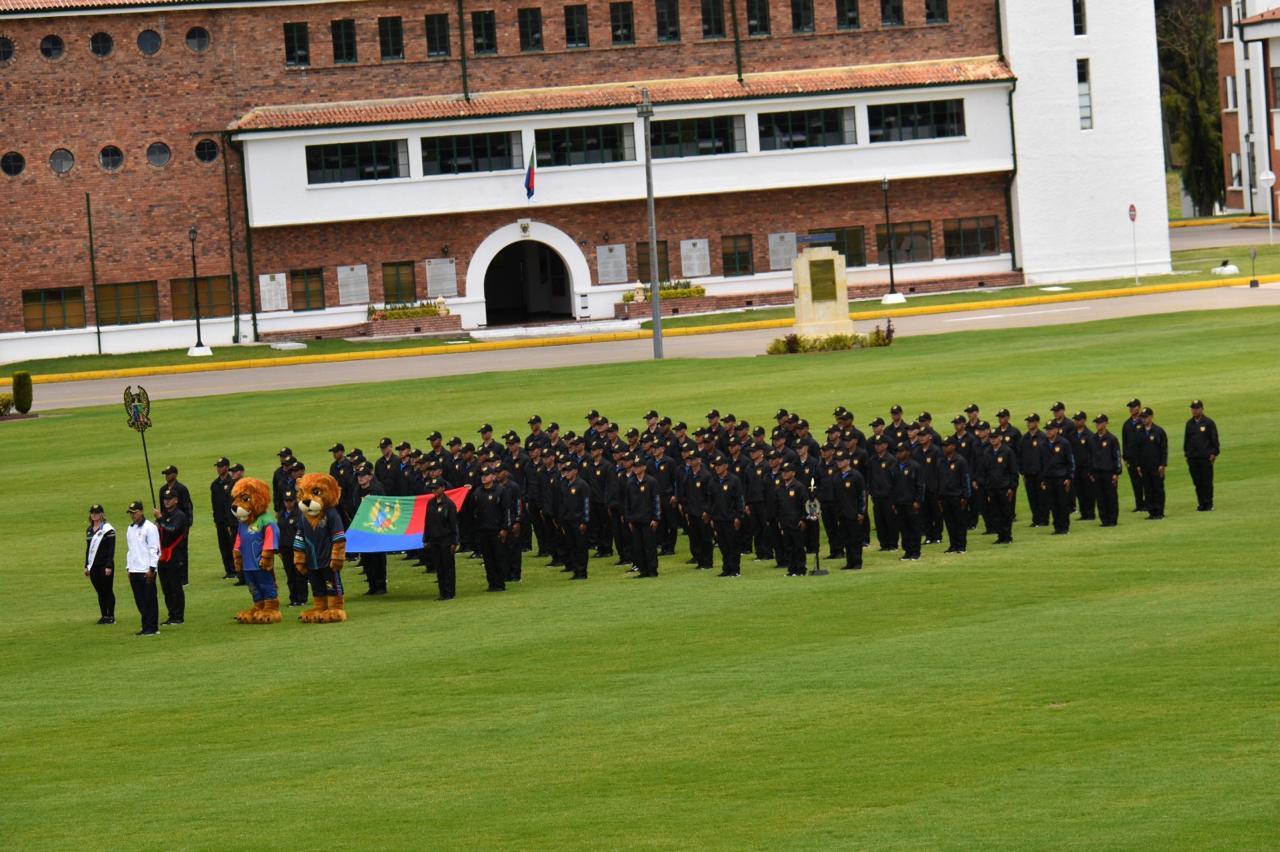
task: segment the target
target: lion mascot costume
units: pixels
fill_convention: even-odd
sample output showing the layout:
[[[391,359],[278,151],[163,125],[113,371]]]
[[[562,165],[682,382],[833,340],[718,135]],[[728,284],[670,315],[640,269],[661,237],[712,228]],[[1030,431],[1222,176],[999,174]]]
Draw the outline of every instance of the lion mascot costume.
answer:
[[[266,514],[272,503],[267,484],[260,480],[246,477],[236,481],[231,493],[232,509],[240,523],[233,549],[235,570],[243,575],[252,597],[253,606],[236,614],[235,619],[242,624],[260,624],[277,623],[281,621],[277,588],[273,570],[275,552],[280,549],[278,527]]]
[[[342,491],[334,477],[326,474],[306,474],[298,481],[297,496],[303,514],[293,546],[295,566],[299,573],[309,577],[313,595],[313,608],[302,613],[299,617],[304,623],[330,623],[347,620],[347,614],[344,608],[344,595],[340,572],[345,560],[345,531],[338,507]]]

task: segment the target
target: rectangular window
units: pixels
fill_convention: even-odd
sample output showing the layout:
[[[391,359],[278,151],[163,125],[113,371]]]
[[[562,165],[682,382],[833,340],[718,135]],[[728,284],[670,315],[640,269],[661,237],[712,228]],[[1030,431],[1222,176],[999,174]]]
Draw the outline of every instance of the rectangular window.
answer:
[[[658,42],[680,42],[679,9],[679,0],[656,0],[655,5],[657,36]]]
[[[903,0],[880,0],[881,14],[881,26],[887,28],[904,26],[905,21],[903,7]]]
[[[1270,68],[1271,82],[1271,89],[1272,101],[1271,108],[1276,109],[1280,109],[1280,66]]]
[[[856,144],[854,109],[850,107],[777,113],[763,113],[758,116],[760,143],[761,150],[779,150]]]
[[[309,184],[320,184],[410,177],[407,139],[396,140],[327,144],[306,147],[307,176]]]
[[[496,16],[494,10],[473,12],[471,17],[473,33],[473,52],[478,55],[497,53],[496,28]]]
[[[1225,93],[1224,102],[1224,108],[1228,110],[1233,110],[1237,108],[1236,87],[1235,79],[1233,75],[1226,75],[1224,79],[1224,89]]]
[[[322,310],[325,306],[325,301],[323,277],[321,269],[308,269],[290,271],[290,293],[292,310],[296,312],[314,310]]]
[[[791,0],[792,28],[793,32],[813,32],[814,26],[813,0]]]
[[[564,7],[565,19],[565,35],[567,48],[584,48],[589,47],[587,5],[570,5]]]
[[[1092,129],[1094,125],[1092,106],[1089,59],[1077,60],[1078,95],[1079,103],[1079,116],[1081,129]]]
[[[1073,24],[1074,35],[1079,36],[1087,35],[1087,22],[1085,4],[1086,0],[1072,0]],[[1224,9],[1229,19],[1230,12],[1229,8]]]
[[[892,259],[895,264],[932,261],[933,257],[931,237],[931,224],[927,220],[907,223],[892,223]],[[887,265],[890,260],[890,243],[885,225],[877,225],[876,232],[878,260],[879,265]]]
[[[1232,40],[1234,36],[1233,30],[1232,9],[1232,4],[1229,2],[1221,8],[1221,29],[1220,40]]]
[[[357,62],[357,50],[355,24],[354,20],[346,19],[331,21],[331,31],[333,47],[333,58],[334,64],[353,64]]]
[[[404,60],[404,45],[402,19],[398,17],[386,17],[378,19],[380,54],[382,60]]]
[[[520,169],[524,167],[521,146],[521,133],[517,131],[422,138],[421,143],[423,175],[452,174]]]
[[[747,0],[746,6],[747,16],[747,28],[749,36],[767,36],[771,33],[770,12],[768,0]]]
[[[95,301],[98,325],[120,325],[157,322],[158,315],[157,282],[152,281],[99,285],[96,290]]]
[[[537,8],[523,8],[518,10],[518,22],[520,46],[522,52],[539,51],[543,49],[543,43],[541,9]]]
[[[619,124],[555,128],[534,131],[538,166],[559,166],[632,161],[636,160],[633,130],[633,124]]]
[[[944,251],[946,259],[953,259],[997,255],[1000,249],[998,217],[987,217],[965,218],[944,220]]]
[[[52,289],[24,290],[22,294],[24,331],[39,331],[72,328],[82,328],[86,326],[86,317],[83,288],[56,288]]]
[[[1230,153],[1230,165],[1231,171],[1229,188],[1234,189],[1240,189],[1242,182],[1241,159],[1239,154],[1235,153]]]
[[[286,66],[301,67],[310,65],[308,26],[306,22],[300,23],[285,23],[283,26]]]
[[[745,127],[745,117],[740,115],[661,121],[652,121],[650,130],[651,152],[655,159],[746,152]]]
[[[845,227],[843,228],[818,228],[810,231],[810,246],[829,246],[844,256],[847,266],[866,266],[865,231],[864,227]],[[816,235],[821,239],[813,239]],[[825,238],[830,234],[830,239]]]
[[[836,17],[838,29],[846,30],[859,29],[860,24],[858,0],[836,0]]]
[[[611,36],[613,45],[627,45],[635,43],[634,21],[633,14],[633,4],[629,2],[610,3]]]
[[[637,282],[649,283],[651,279],[650,252],[649,242],[636,243],[637,271]],[[661,240],[656,242],[659,272],[659,282],[665,282],[671,280],[667,241]]]
[[[388,305],[397,304],[403,305],[412,304],[417,301],[417,294],[414,270],[415,264],[411,261],[406,262],[388,263],[382,265],[383,295],[383,302]]]
[[[704,39],[717,39],[725,37],[725,25],[723,0],[701,0],[702,34]]]
[[[965,124],[963,99],[875,105],[868,106],[869,141],[873,143],[954,137],[965,136]]]
[[[425,25],[428,57],[448,57],[451,51],[449,29],[449,16],[445,14],[432,14],[425,16]]]
[[[228,316],[233,314],[233,303],[230,276],[202,276],[197,279],[199,292],[200,318]],[[195,318],[195,295],[190,278],[170,280],[171,310],[173,320],[191,320]]]
[[[752,240],[751,235],[723,236],[721,240],[722,246],[723,276],[741,276],[753,274],[753,263]]]
[[[1244,72],[1245,105],[1246,113],[1246,122],[1245,127],[1247,131],[1251,133],[1254,129],[1253,124],[1253,110],[1252,93],[1251,70],[1246,68]]]
[[[949,18],[948,5],[947,0],[925,0],[925,16],[926,24],[943,24],[948,22]]]

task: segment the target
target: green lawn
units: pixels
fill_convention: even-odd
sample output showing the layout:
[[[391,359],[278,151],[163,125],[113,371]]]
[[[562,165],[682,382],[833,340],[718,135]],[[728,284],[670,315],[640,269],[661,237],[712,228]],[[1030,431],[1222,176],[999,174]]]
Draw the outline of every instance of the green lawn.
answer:
[[[0,426],[0,569],[10,608],[0,627],[0,833],[9,849],[127,848],[686,849],[963,849],[1274,848],[1280,769],[1276,751],[1277,573],[1273,566],[1280,460],[1271,425],[1280,384],[1276,308],[1153,316],[1080,325],[904,338],[888,349],[784,358],[588,365],[547,375],[516,372],[153,403],[152,467],[177,462],[198,503],[187,624],[142,642],[126,581],[117,581],[119,624],[99,628],[91,587],[78,570],[86,505],[101,500],[121,526],[127,501],[147,494],[139,444],[116,406],[55,412]],[[975,535],[968,555],[950,558],[934,545],[913,566],[870,552],[864,572],[798,579],[748,559],[742,579],[723,580],[664,558],[660,580],[636,584],[605,560],[593,560],[587,584],[526,559],[525,582],[500,595],[485,595],[478,563],[461,563],[458,600],[439,604],[429,579],[392,559],[390,596],[363,600],[356,571],[347,571],[350,622],[338,625],[239,626],[230,620],[249,595],[220,581],[206,499],[211,460],[224,453],[266,478],[282,442],[317,467],[334,439],[369,447],[384,433],[421,442],[432,428],[469,437],[482,421],[519,429],[531,412],[576,428],[592,406],[630,426],[650,406],[695,424],[711,405],[757,423],[784,405],[823,427],[835,403],[849,404],[861,425],[896,402],[942,419],[970,401],[1044,413],[1053,400],[1119,417],[1136,392],[1173,434],[1168,520],[1150,524],[1124,510],[1118,529],[1076,524],[1067,538],[1028,529],[1025,505],[1010,550]],[[1203,396],[1224,437],[1215,514],[1197,514],[1185,466],[1176,457],[1187,400]]]

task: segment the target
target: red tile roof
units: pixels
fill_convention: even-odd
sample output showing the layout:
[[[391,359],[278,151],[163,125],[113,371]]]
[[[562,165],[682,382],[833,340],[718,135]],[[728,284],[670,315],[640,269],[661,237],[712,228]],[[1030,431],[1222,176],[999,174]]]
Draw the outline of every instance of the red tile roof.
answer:
[[[467,102],[460,94],[346,102],[254,107],[231,125],[231,130],[256,131],[413,122],[624,107],[641,103],[641,89],[647,87],[654,104],[676,104],[930,86],[1014,80],[1014,75],[1004,62],[995,57],[978,57],[965,59],[747,74],[740,85],[733,75],[477,93]]]
[[[1267,22],[1280,20],[1280,8],[1268,10],[1243,19],[1238,22],[1238,26],[1245,26]]]

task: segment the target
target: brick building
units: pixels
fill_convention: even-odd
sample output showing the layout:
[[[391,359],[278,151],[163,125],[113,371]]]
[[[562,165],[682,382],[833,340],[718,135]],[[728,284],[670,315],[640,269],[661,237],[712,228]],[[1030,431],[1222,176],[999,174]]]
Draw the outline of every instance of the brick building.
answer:
[[[368,307],[445,298],[463,328],[563,317],[611,317],[624,294],[649,278],[641,89],[653,100],[652,151],[662,280],[690,279],[715,294],[773,294],[790,289],[790,258],[808,242],[832,244],[847,257],[850,282],[885,284],[890,253],[902,289],[945,282],[1058,281],[1168,269],[1153,16],[1149,6],[1086,0],[567,0],[345,0],[0,0],[0,187],[7,215],[0,236],[0,359],[189,345],[196,298],[209,344],[365,322]],[[528,198],[524,183],[529,161],[536,162],[535,193]]]
[[[1259,177],[1275,170],[1273,141],[1274,133],[1269,119],[1280,106],[1277,94],[1277,72],[1272,63],[1280,33],[1280,0],[1214,0],[1214,23],[1218,46],[1219,97],[1222,120],[1223,166],[1226,190],[1224,206],[1227,211],[1263,215],[1275,213],[1274,195],[1268,207],[1268,190],[1259,184]]]

